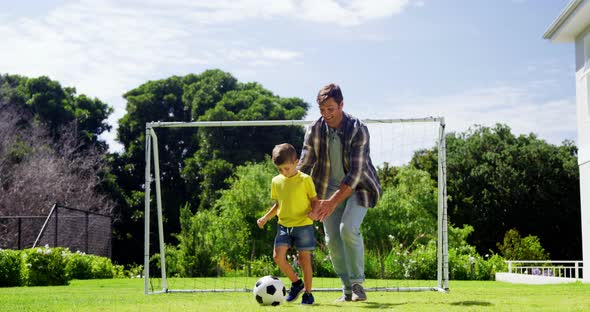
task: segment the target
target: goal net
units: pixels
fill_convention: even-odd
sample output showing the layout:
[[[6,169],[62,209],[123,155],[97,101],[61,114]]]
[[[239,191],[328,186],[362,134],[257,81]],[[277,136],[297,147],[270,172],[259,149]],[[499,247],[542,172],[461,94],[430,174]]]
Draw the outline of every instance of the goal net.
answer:
[[[446,191],[445,123],[442,117],[405,119],[364,119],[370,134],[370,152],[373,163],[380,173],[399,173],[405,167],[409,167],[410,160],[418,153],[434,153],[430,159],[434,162],[431,166],[436,173],[431,178],[432,198],[427,207],[416,207],[429,210],[432,217],[432,233],[422,233],[412,241],[405,240],[400,244],[395,227],[389,228],[381,223],[381,233],[387,233],[384,239],[389,240],[380,245],[388,247],[374,250],[369,245],[365,234],[365,272],[368,278],[363,285],[366,291],[449,291],[447,212]],[[178,259],[166,254],[170,247],[165,240],[164,227],[163,203],[175,194],[162,194],[159,152],[167,150],[159,148],[157,134],[160,128],[253,127],[298,127],[307,127],[313,121],[295,120],[260,120],[256,121],[151,122],[146,124],[145,148],[145,184],[144,289],[146,294],[177,292],[205,292],[209,291],[242,292],[252,291],[256,280],[265,275],[279,275],[288,287],[290,283],[287,278],[278,273],[278,266],[272,262],[272,254],[266,255],[267,271],[252,271],[255,261],[260,267],[261,259],[249,259],[233,268],[230,272],[218,270],[216,274],[203,274],[198,277],[171,275],[167,267],[171,261],[176,263]],[[314,253],[314,291],[341,291],[340,280],[333,274],[316,274],[316,270],[330,271],[329,252],[322,243],[323,235],[317,233],[318,247]],[[372,214],[385,210],[380,206],[394,207],[398,205],[402,209],[411,209],[412,204],[405,204],[392,195],[388,197],[386,188],[401,182],[391,182],[381,181],[384,186],[384,195],[376,207],[368,211],[363,227]],[[427,236],[429,240],[420,247],[421,256],[411,256],[409,251]],[[303,142],[290,142],[286,139],[275,144],[287,142],[292,144],[300,151]],[[300,271],[295,257],[288,257],[296,272]],[[416,273],[419,266],[426,267],[427,273]],[[321,223],[316,222],[316,229],[323,234]],[[324,261],[323,269],[316,264]],[[276,227],[276,221],[266,225]],[[266,183],[270,191],[270,179]],[[274,241],[268,240],[271,247]],[[225,144],[234,144],[228,140]]]

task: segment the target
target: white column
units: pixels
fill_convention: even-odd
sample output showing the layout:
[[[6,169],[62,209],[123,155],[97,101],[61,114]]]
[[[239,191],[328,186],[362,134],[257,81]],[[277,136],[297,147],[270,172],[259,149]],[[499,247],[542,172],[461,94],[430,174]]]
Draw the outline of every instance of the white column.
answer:
[[[583,277],[583,282],[590,282],[590,92],[590,37],[587,33],[578,37],[576,41],[576,100],[577,122],[577,130],[578,161],[580,177],[581,221],[582,235]]]
[[[582,233],[583,265],[583,281],[590,284],[590,197],[588,193],[590,189],[590,163],[585,164],[580,166],[580,184],[581,192],[581,209],[582,229]]]

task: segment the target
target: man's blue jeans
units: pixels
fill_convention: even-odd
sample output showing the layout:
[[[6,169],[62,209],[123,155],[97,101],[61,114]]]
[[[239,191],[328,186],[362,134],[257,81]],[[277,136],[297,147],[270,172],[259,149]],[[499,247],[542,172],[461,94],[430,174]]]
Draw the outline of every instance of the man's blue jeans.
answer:
[[[364,245],[362,236],[360,232],[360,226],[367,212],[368,208],[359,205],[355,192],[343,202],[337,206],[333,212],[324,222],[325,237],[330,253],[331,260],[335,271],[342,280],[344,293],[351,293],[352,283],[361,283],[365,280],[364,269]],[[330,190],[327,192],[331,195],[335,190]]]

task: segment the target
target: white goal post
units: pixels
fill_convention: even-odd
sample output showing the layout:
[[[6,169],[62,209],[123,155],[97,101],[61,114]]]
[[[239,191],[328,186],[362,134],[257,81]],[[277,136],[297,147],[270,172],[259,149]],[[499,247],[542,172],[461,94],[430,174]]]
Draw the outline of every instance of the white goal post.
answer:
[[[169,289],[166,273],[166,263],[162,208],[162,197],[160,183],[160,174],[158,148],[158,140],[155,129],[160,128],[226,127],[279,126],[306,126],[314,122],[303,120],[261,120],[257,121],[212,121],[190,122],[146,122],[145,149],[145,177],[144,252],[144,286],[145,294],[176,292],[229,291],[251,291],[251,289],[221,289],[205,290],[201,289],[187,290]],[[446,169],[445,122],[443,117],[427,117],[423,118],[393,119],[367,119],[361,120],[366,124],[427,123],[438,124],[438,136],[435,140],[438,148],[438,183],[437,236],[437,285],[424,287],[390,287],[364,288],[369,291],[436,291],[447,292],[449,289],[447,204]],[[155,195],[160,257],[161,284],[161,290],[150,290],[150,243],[151,185],[155,181]],[[314,291],[340,291],[342,288],[326,288],[318,289],[314,288]],[[153,155],[153,178],[151,166],[152,157]]]

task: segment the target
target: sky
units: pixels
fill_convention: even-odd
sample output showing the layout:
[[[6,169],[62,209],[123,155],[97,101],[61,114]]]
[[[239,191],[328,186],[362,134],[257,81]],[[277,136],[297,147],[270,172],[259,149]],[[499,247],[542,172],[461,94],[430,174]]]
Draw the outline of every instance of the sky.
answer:
[[[115,109],[108,121],[114,130],[101,136],[115,153],[123,149],[115,140],[118,121],[125,113],[124,93],[148,81],[200,72],[216,68],[230,73],[241,82],[257,82],[280,97],[299,97],[311,105],[307,120],[319,118],[315,97],[320,87],[331,82],[338,83],[343,90],[345,111],[361,118],[406,118],[440,116],[446,118],[446,131],[463,132],[476,124],[490,126],[500,123],[508,125],[515,134],[534,134],[550,143],[558,145],[565,140],[576,141],[574,44],[556,44],[542,38],[543,34],[569,2],[565,0],[221,0],[214,1],[182,0],[158,1],[154,0],[0,1],[0,74],[16,74],[32,77],[46,76],[66,87],[76,87],[77,93],[100,99]]]

